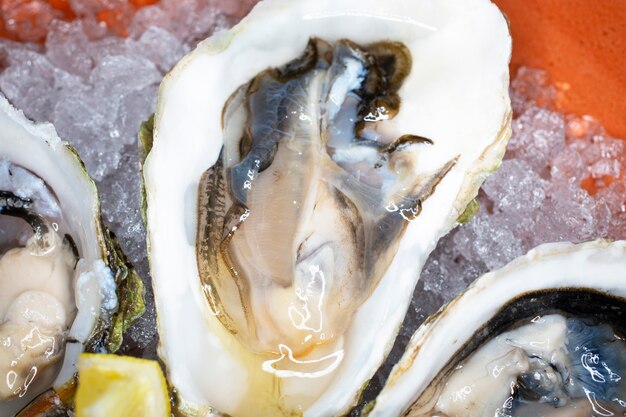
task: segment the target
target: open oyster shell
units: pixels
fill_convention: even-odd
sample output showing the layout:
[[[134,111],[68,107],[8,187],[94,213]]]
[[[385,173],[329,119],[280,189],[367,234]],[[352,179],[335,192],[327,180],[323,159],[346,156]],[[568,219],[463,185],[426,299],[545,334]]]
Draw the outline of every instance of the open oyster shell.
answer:
[[[459,416],[489,415],[524,416],[528,415],[559,416],[623,415],[626,410],[626,383],[623,377],[626,372],[626,241],[611,243],[599,241],[577,245],[567,243],[542,245],[501,269],[487,274],[477,280],[463,293],[426,321],[413,336],[402,359],[394,368],[369,417],[454,415]]]
[[[282,415],[330,416],[347,413],[388,352],[404,316],[422,266],[439,238],[455,225],[487,174],[498,167],[510,132],[510,105],[508,95],[508,65],[511,43],[506,20],[489,0],[455,1],[269,0],[261,2],[240,24],[205,41],[179,63],[162,83],[152,134],[147,135],[152,146],[144,166],[149,251],[160,333],[159,349],[182,414],[203,415],[214,410],[240,417]]]
[[[11,416],[44,390],[53,387],[60,390],[73,381],[78,354],[83,351],[100,352],[114,352],[121,346],[122,334],[143,311],[143,284],[122,254],[114,237],[102,224],[97,189],[74,150],[59,138],[51,124],[34,124],[0,95],[0,415]],[[49,407],[63,407],[62,403],[51,401]],[[45,398],[55,397],[53,392]]]

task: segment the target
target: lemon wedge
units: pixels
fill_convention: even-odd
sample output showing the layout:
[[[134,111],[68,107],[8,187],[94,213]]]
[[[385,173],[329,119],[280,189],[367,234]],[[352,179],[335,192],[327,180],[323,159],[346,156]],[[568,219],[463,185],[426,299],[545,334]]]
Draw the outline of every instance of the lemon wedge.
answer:
[[[77,417],[170,417],[170,406],[167,385],[159,364],[155,361],[134,358],[114,355],[96,354],[82,354],[78,361],[79,379],[75,411]]]

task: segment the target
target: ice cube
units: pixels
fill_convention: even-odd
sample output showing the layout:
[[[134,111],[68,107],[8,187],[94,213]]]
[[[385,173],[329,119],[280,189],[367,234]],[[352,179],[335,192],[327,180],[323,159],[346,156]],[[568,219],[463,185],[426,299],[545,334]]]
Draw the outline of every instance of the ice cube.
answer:
[[[571,115],[566,115],[566,135],[568,140],[585,140],[590,141],[595,136],[602,136],[605,134],[604,129],[599,122],[592,117],[587,115],[582,117]]]
[[[169,32],[163,29],[155,27],[150,27],[142,34],[136,43],[136,46],[139,53],[154,63],[162,72],[166,72],[170,70],[182,55],[188,52],[188,48],[177,38]]]
[[[582,158],[580,153],[571,146],[567,146],[559,153],[555,156],[551,163],[551,175],[554,180],[563,182],[578,183],[588,176],[588,169]]]
[[[133,91],[141,90],[150,85],[158,85],[163,77],[154,64],[146,58],[138,56],[118,55],[110,55],[105,57],[99,62],[94,70],[90,75],[89,82],[93,85],[100,96],[118,97]]]
[[[608,158],[610,159],[602,159],[596,162],[589,167],[589,171],[593,178],[600,178],[608,176],[615,178],[619,177],[621,172],[621,166],[618,160]]]
[[[509,158],[517,158],[522,159],[529,163],[536,171],[542,174],[546,171],[549,163],[554,156],[564,147],[565,141],[565,127],[563,115],[547,109],[538,107],[531,105],[522,115],[513,122],[513,133],[507,150]]]
[[[511,212],[526,213],[533,212],[541,206],[545,198],[545,194],[543,190],[544,182],[526,161],[518,159],[510,159],[504,161],[498,171],[493,175],[487,179],[483,186],[483,190],[485,194],[497,209],[504,212]]]
[[[522,67],[518,69],[516,76],[511,83],[511,96],[513,108],[516,116],[522,113],[532,106],[547,107],[552,107],[556,100],[557,96],[556,88],[550,84],[549,75],[545,70]]]
[[[581,189],[578,184],[562,183],[555,181],[548,186],[547,193],[547,201],[541,211],[541,218],[536,231],[529,230],[528,233],[536,232],[536,238],[546,242],[568,241],[579,242],[589,240],[597,236],[595,213],[595,201],[586,191]]]
[[[157,89],[157,85],[151,85],[142,89],[128,93],[121,98],[116,120],[115,125],[118,130],[120,138],[120,142],[126,145],[137,145],[137,133],[141,125],[154,111],[156,107]]]
[[[55,80],[55,69],[45,57],[32,51],[23,51],[22,61],[4,70],[0,75],[0,88],[6,97],[16,106],[22,109],[29,118],[39,121],[48,121],[56,98]]]
[[[244,17],[249,11],[259,0],[241,0],[237,1],[227,0],[212,0],[211,2],[213,6],[217,10],[238,20]]]
[[[131,35],[136,38],[140,37],[148,30],[152,27],[159,28],[163,30],[169,31],[173,28],[174,18],[164,10],[160,3],[155,5],[141,8],[136,13],[133,18],[130,28]]]
[[[51,27],[46,40],[46,55],[51,62],[57,67],[69,72],[85,77],[89,74],[94,66],[93,58],[88,53],[90,48],[89,41],[80,20],[77,20],[71,23],[56,21]]]
[[[117,115],[110,116],[111,110],[108,102],[102,98],[92,96],[92,91],[86,86],[82,92],[76,91],[67,95],[55,105],[53,119],[56,127],[61,137],[70,138],[70,143],[77,149],[94,180],[100,180],[109,173],[117,169],[121,155],[122,144],[117,139],[109,120]]]

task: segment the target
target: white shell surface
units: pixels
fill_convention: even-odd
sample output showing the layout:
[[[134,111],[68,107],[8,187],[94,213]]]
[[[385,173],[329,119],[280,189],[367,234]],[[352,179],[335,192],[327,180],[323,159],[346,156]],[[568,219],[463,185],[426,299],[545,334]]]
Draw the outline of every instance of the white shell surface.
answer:
[[[102,282],[112,282],[111,270],[105,265],[98,197],[95,185],[76,156],[59,137],[51,124],[34,124],[0,95],[0,160],[6,160],[33,173],[44,180],[48,188],[54,193],[66,227],[74,240],[81,255],[81,259],[72,284],[75,296],[77,314],[72,323],[69,336],[77,341],[68,343],[61,372],[54,381],[48,381],[48,387],[54,382],[55,386],[63,385],[74,376],[76,360],[84,342],[89,338],[100,315],[103,293]],[[23,398],[0,403],[0,415],[11,415],[22,407],[38,393],[34,388]]]
[[[149,253],[158,317],[161,356],[167,366],[168,377],[184,405],[194,410],[208,410],[211,406],[237,417],[253,415],[291,415],[322,416],[341,415],[354,405],[361,390],[387,354],[408,307],[421,267],[441,236],[451,229],[487,174],[497,168],[509,136],[510,106],[508,95],[508,65],[511,43],[506,21],[498,9],[488,0],[401,0],[386,2],[370,0],[267,0],[260,3],[237,27],[207,40],[178,64],[161,85],[155,124],[154,145],[144,167],[148,207]],[[413,69],[400,90],[402,106],[393,123],[401,131],[432,137],[436,144],[420,153],[418,165],[427,173],[458,156],[458,162],[424,204],[422,214],[409,225],[394,260],[375,291],[358,310],[345,337],[343,361],[332,373],[316,378],[278,378],[261,370],[264,359],[250,353],[216,320],[203,298],[195,259],[196,207],[198,182],[203,172],[215,163],[222,146],[221,114],[225,101],[239,87],[265,68],[281,65],[299,56],[313,35],[332,42],[344,38],[363,44],[383,40],[403,41],[412,53]]]
[[[100,230],[93,220],[94,214],[99,212],[99,205],[95,184],[89,179],[83,166],[79,164],[76,157],[59,137],[53,125],[48,123],[35,124],[29,120],[18,110],[13,107],[4,97],[0,95],[0,125],[2,129],[0,136],[0,157],[29,170],[44,180],[62,205],[61,210],[66,213],[72,213],[66,219],[78,247],[83,248],[82,257],[91,263],[101,258],[101,246],[85,244],[85,242],[98,242]]]
[[[470,340],[478,329],[492,318],[511,300],[524,294],[549,289],[580,289],[589,288],[616,297],[626,298],[626,281],[623,276],[626,269],[626,241],[612,242],[598,241],[578,245],[563,243],[542,245],[497,271],[491,272],[478,279],[471,287],[445,307],[417,330],[413,336],[402,359],[394,368],[369,417],[399,416],[411,406],[461,347]]]

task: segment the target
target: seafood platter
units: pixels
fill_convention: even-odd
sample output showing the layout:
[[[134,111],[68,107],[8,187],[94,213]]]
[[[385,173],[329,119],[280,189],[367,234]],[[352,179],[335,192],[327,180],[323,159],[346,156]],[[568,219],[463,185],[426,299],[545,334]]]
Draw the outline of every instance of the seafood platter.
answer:
[[[0,417],[282,417],[626,416],[626,154],[626,100],[626,5],[621,1],[491,0],[4,0],[0,5]]]

